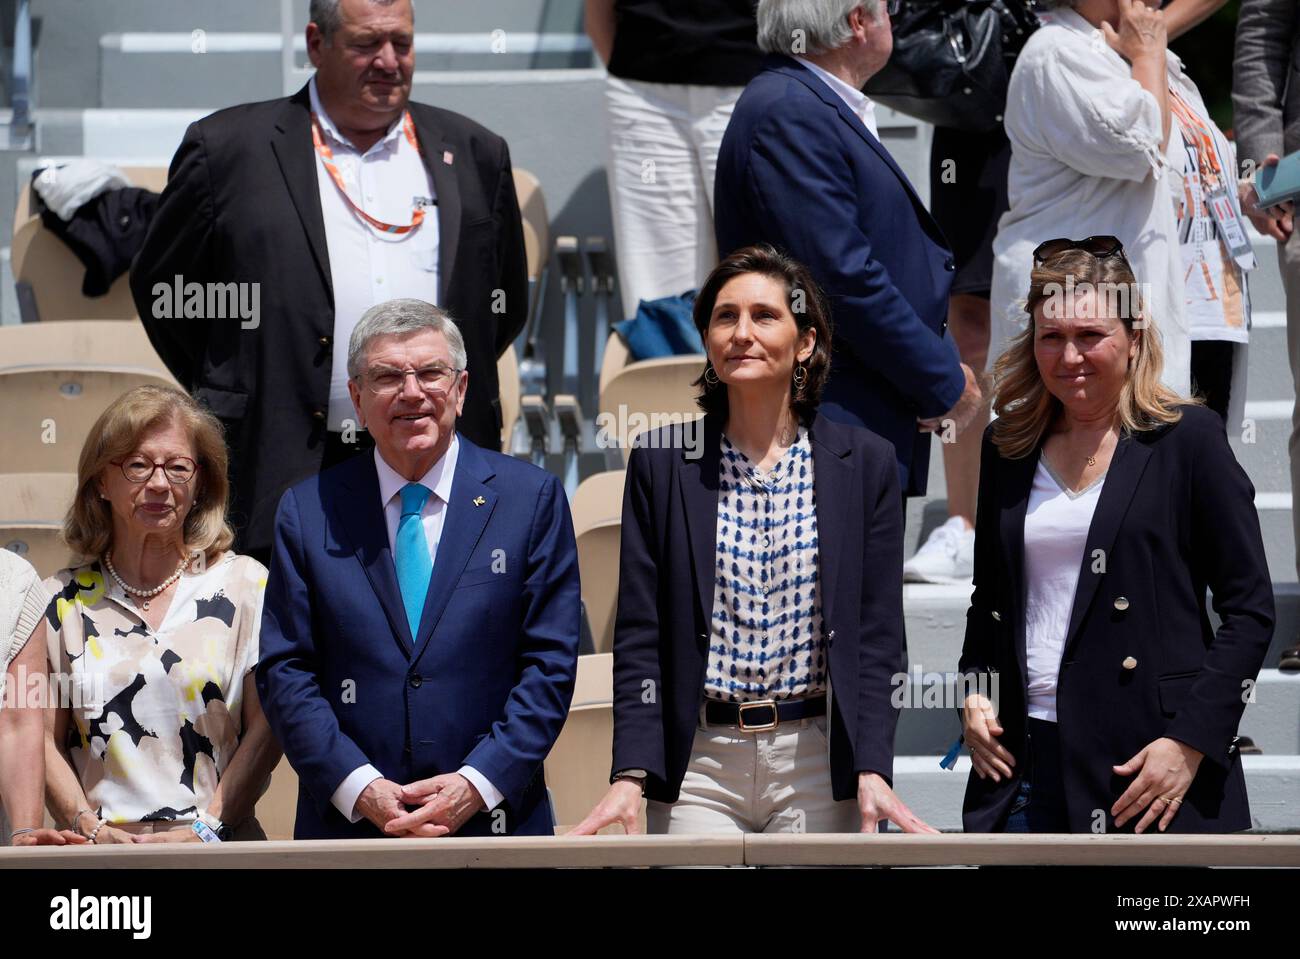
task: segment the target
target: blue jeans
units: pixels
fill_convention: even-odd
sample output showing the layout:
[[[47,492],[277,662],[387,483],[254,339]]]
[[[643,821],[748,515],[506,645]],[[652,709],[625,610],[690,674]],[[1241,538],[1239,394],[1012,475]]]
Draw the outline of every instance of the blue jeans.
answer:
[[[1067,833],[1069,829],[1062,774],[1059,732],[1057,723],[1029,718],[1026,739],[1027,745],[1025,766],[1004,829],[1007,833]]]

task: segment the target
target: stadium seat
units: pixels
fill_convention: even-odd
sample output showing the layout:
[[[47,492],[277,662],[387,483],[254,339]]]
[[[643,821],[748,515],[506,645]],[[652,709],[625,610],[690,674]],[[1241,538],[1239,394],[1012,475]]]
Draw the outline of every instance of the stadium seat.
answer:
[[[61,538],[62,523],[75,495],[77,476],[73,473],[15,473],[0,476],[0,546],[24,557],[44,579],[71,564],[72,556]]]
[[[625,462],[633,438],[642,431],[697,418],[703,415],[696,402],[697,390],[692,384],[700,375],[704,361],[702,355],[680,355],[633,362],[617,370],[602,385],[600,396],[600,417],[597,426],[608,435],[603,444],[608,448],[616,442],[622,450]]]
[[[536,278],[544,267],[551,240],[549,221],[545,201],[538,178],[526,169],[514,168],[513,175],[518,202],[524,223],[533,230],[537,244],[535,250],[528,250],[528,273],[531,278]]]
[[[75,473],[82,445],[92,425],[109,403],[128,390],[147,383],[176,384],[155,353],[138,321],[80,321],[76,322],[25,324],[0,328],[0,435],[5,436],[5,455],[0,463],[0,473],[31,472]]]
[[[609,774],[612,761],[613,716],[612,697],[612,654],[579,656],[577,679],[570,712],[560,736],[545,763],[545,774],[555,810],[557,834],[563,834],[579,823],[605,794],[609,787]],[[623,829],[617,825],[605,828],[602,833],[621,834]],[[639,821],[645,831],[644,803]]]
[[[624,470],[612,470],[593,475],[579,485],[573,498],[572,509],[578,553],[582,595],[596,653],[609,652],[612,648],[618,582],[622,508],[625,474]]]
[[[511,446],[511,438],[515,423],[519,415],[521,398],[521,389],[518,360],[513,344],[508,346],[497,362],[498,370],[499,394],[502,417],[502,427],[501,431],[502,449],[508,452]]]
[[[604,351],[601,367],[599,371],[599,394],[603,394],[610,380],[620,371],[632,361],[626,344],[622,337],[616,332],[611,332]]]
[[[29,186],[21,190],[15,215],[13,240],[11,246],[11,266],[18,290],[20,309],[25,321],[82,319],[127,320],[138,316],[131,294],[127,275],[120,277],[105,296],[92,298],[84,296],[81,292],[85,269],[74,253],[56,236],[45,228],[40,218],[33,214]],[[128,167],[123,169],[134,185],[157,191],[165,187],[167,171],[161,167]]]

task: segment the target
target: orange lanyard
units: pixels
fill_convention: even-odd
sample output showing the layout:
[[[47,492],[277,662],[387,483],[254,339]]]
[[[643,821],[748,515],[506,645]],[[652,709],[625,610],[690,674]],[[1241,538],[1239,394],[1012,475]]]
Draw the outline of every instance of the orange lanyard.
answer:
[[[1212,133],[1179,94],[1170,89],[1170,106],[1179,123],[1184,135],[1191,141],[1198,155],[1198,164],[1206,193],[1215,193],[1223,183],[1223,174],[1220,166]]]
[[[313,141],[317,152],[325,168],[330,175],[337,188],[356,214],[376,229],[386,233],[401,235],[407,234],[421,225],[425,216],[425,210],[420,206],[413,207],[413,218],[411,223],[407,225],[388,224],[368,214],[355,203],[349,195],[340,172],[333,160],[333,151],[325,140],[318,117],[314,111],[311,115]],[[408,110],[403,113],[403,130],[407,140],[418,152],[420,148],[412,119]]]

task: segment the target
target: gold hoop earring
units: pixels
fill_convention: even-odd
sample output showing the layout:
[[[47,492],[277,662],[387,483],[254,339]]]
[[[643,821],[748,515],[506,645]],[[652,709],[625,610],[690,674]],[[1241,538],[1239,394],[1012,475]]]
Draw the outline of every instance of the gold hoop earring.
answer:
[[[704,379],[707,387],[711,388],[715,387],[719,384],[720,380],[715,370],[710,363],[704,372]]]
[[[793,372],[793,379],[795,386],[798,391],[802,391],[806,384],[808,377],[808,372],[806,367],[802,365],[796,365]]]

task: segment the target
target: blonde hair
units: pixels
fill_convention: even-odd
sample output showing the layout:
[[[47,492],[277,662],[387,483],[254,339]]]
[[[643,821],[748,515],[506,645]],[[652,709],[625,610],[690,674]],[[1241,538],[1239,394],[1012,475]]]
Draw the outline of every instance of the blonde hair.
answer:
[[[1033,453],[1063,406],[1048,390],[1040,375],[1034,353],[1035,310],[1052,296],[1068,295],[1076,285],[1090,284],[1098,290],[1133,290],[1129,308],[1115,311],[1137,347],[1118,399],[1116,415],[1124,432],[1133,433],[1177,422],[1182,416],[1179,406],[1196,402],[1180,396],[1161,382],[1163,355],[1159,332],[1138,295],[1136,279],[1128,263],[1119,255],[1100,259],[1082,250],[1068,250],[1033,268],[1025,311],[1029,319],[1025,329],[1012,338],[1006,351],[996,359],[993,370],[993,442],[1003,456],[1013,460]]]
[[[209,561],[232,546],[234,534],[226,518],[229,494],[227,450],[220,422],[186,393],[168,385],[145,385],[126,392],[107,408],[92,427],[80,454],[76,495],[64,522],[63,536],[69,547],[85,561],[103,555],[112,545],[112,516],[110,504],[99,495],[97,481],[104,470],[134,451],[147,432],[159,426],[178,421],[186,431],[196,451],[195,498],[183,526],[184,549],[188,557],[200,553]]]

